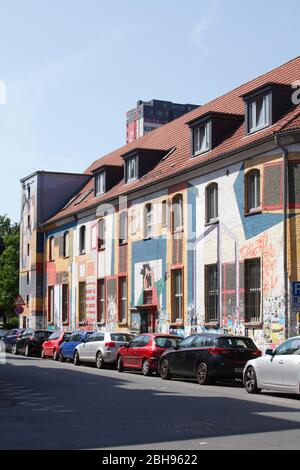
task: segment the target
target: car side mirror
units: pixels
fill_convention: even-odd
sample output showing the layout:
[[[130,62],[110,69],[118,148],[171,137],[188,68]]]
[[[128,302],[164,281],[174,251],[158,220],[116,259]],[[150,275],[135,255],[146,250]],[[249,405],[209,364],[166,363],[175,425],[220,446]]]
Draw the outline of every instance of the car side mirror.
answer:
[[[130,344],[129,342],[128,342],[124,344],[124,346],[127,350],[129,348]]]
[[[265,354],[269,356],[273,356],[272,357],[274,356],[274,351],[271,349],[267,349]]]

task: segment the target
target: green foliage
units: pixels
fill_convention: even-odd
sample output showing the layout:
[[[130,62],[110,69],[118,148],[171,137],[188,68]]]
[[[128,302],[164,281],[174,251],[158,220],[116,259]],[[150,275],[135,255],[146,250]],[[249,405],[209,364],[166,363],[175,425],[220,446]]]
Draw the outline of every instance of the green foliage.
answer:
[[[18,224],[11,224],[10,219],[5,216],[0,216],[0,316],[4,315],[9,318],[13,316],[13,302],[18,293],[19,287],[19,245],[20,241],[19,228]]]

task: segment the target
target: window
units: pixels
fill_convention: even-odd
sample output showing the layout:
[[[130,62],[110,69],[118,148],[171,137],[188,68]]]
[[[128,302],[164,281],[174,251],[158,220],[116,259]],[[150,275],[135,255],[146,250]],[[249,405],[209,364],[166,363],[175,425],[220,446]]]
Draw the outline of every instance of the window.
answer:
[[[27,256],[30,256],[30,244],[27,244]]]
[[[26,307],[29,307],[30,303],[30,295],[27,295],[26,298]]]
[[[119,321],[124,324],[127,320],[127,279],[126,277],[123,277],[119,278]]]
[[[48,289],[48,321],[49,323],[53,323],[54,321],[54,286],[49,286]]]
[[[181,194],[179,194],[174,197],[172,201],[172,229],[173,233],[181,231],[183,231],[183,198]]]
[[[63,284],[62,287],[62,322],[63,324],[67,324],[69,320],[69,287],[67,284]]]
[[[196,155],[207,151],[210,150],[211,145],[210,144],[210,123],[207,123],[207,124],[199,126],[193,129],[193,155]]]
[[[124,211],[119,215],[119,243],[122,244],[127,243],[127,226],[128,224],[127,213],[128,212]]]
[[[193,344],[196,336],[194,335],[191,336],[181,341],[179,345],[180,349],[187,349],[191,347],[192,347]]]
[[[218,268],[217,263],[213,265],[209,265],[205,266],[205,299],[206,321],[208,323],[214,323],[218,322],[218,302],[219,298],[218,281]]]
[[[162,209],[161,222],[162,226],[167,226],[168,211],[168,207],[167,202],[165,199],[163,202],[162,200],[162,206],[161,211]]]
[[[136,210],[132,210],[131,215],[131,235],[135,235],[137,231],[137,214]]]
[[[99,196],[105,193],[106,189],[106,176],[104,171],[95,176],[95,195],[98,196]]]
[[[86,284],[85,282],[81,282],[80,284],[79,282],[79,322],[84,322],[86,318]]]
[[[29,270],[26,274],[26,280],[28,286],[30,283],[30,273]]]
[[[31,197],[31,187],[29,183],[27,186],[27,194],[29,200]]]
[[[97,322],[100,323],[104,324],[105,322],[105,283],[104,279],[99,279],[97,285],[97,312]]]
[[[218,218],[218,186],[215,182],[206,188],[206,223],[212,223],[217,222]]]
[[[264,95],[266,96],[259,97],[253,100],[248,103],[248,133],[252,133],[269,126],[271,123],[270,115],[271,115],[270,111],[271,95]]]
[[[30,213],[27,217],[27,227],[29,231],[31,228],[31,218]]]
[[[260,259],[245,260],[245,319],[246,323],[259,323],[261,319],[261,263]]]
[[[300,355],[300,339],[296,338],[287,341],[278,347],[275,352],[275,355]]]
[[[49,243],[49,261],[54,261],[54,251],[55,241],[53,235],[51,238],[50,236]]]
[[[126,182],[128,183],[137,180],[138,176],[138,166],[137,157],[132,157],[127,160],[125,164],[126,166]]]
[[[147,204],[144,209],[144,238],[146,239],[150,239],[152,236],[152,222],[153,224],[152,204]]]
[[[65,232],[63,236],[63,257],[66,258],[70,256],[70,234],[69,232]]]
[[[100,219],[98,223],[98,251],[103,250],[105,249],[106,241],[106,224],[105,219]]]
[[[86,251],[86,228],[87,227],[83,226],[80,228],[79,237],[79,252],[80,254],[84,254]]]
[[[246,209],[248,213],[250,213],[260,208],[261,203],[260,198],[260,174],[259,170],[254,170],[252,171],[246,175]]]
[[[172,315],[173,321],[178,322],[182,321],[183,317],[183,276],[182,269],[172,270]]]

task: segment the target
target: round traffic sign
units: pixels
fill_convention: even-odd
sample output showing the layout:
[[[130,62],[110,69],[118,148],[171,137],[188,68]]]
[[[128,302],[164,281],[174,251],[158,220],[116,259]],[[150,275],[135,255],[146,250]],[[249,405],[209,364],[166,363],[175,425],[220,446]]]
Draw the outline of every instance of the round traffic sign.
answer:
[[[21,305],[17,305],[15,308],[15,310],[14,310],[16,315],[20,315],[23,314],[24,310],[24,309]]]

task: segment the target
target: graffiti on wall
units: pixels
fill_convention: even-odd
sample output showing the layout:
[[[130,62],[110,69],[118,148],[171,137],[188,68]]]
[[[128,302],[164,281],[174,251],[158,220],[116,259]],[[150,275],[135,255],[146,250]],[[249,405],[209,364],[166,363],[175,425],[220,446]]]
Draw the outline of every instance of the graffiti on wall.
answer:
[[[113,331],[117,328],[118,320],[117,294],[117,280],[115,279],[108,279],[107,282],[107,317],[106,326],[108,330],[109,331]]]

